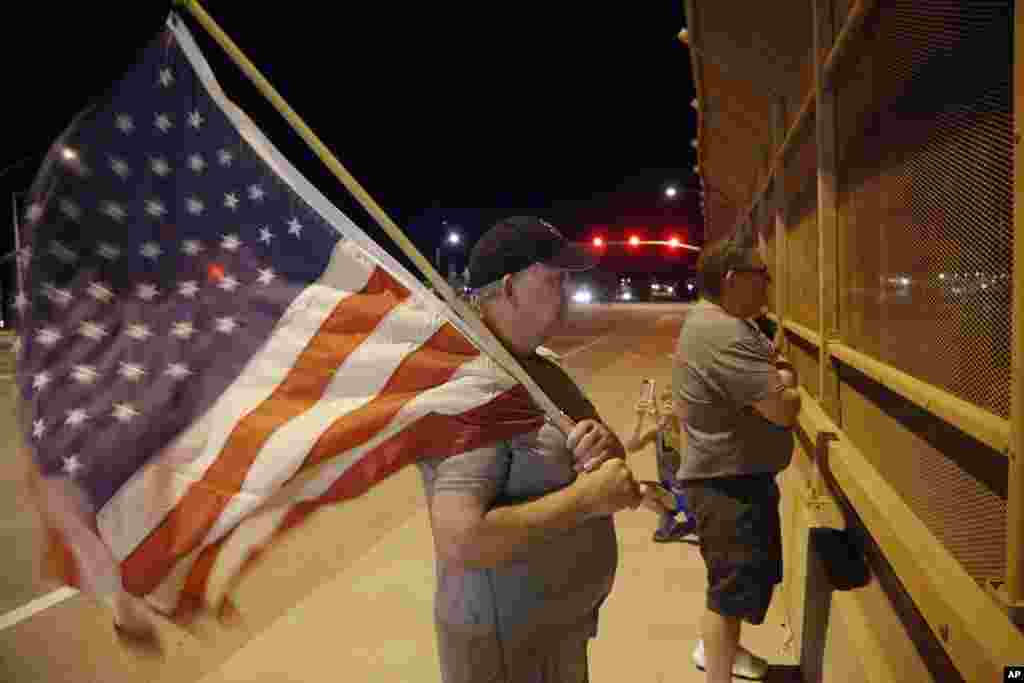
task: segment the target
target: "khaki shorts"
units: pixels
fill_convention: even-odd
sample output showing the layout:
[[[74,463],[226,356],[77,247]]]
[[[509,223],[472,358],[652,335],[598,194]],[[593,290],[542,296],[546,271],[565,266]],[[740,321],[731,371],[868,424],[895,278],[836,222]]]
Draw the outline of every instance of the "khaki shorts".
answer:
[[[780,493],[772,474],[763,474],[682,481],[690,512],[695,517],[702,556],[706,564],[708,580],[707,607],[710,611],[756,624],[763,623],[776,584],[782,581],[782,554],[779,509]]]

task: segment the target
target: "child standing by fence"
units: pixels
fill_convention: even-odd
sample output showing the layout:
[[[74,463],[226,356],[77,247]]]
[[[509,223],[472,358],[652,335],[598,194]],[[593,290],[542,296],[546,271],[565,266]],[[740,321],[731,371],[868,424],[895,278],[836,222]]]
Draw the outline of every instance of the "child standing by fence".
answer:
[[[680,487],[676,485],[676,474],[680,464],[681,452],[680,445],[681,431],[678,419],[675,413],[670,389],[664,390],[655,402],[655,380],[646,379],[644,389],[636,406],[636,419],[631,437],[624,445],[630,453],[636,452],[651,442],[655,443],[659,483],[675,495],[678,509],[673,512],[666,511],[661,514],[659,526],[655,531],[652,540],[659,543],[682,540],[686,536],[693,533],[696,525],[695,520],[686,510]],[[655,424],[645,429],[644,425],[647,415],[655,416]],[[681,523],[677,518],[678,513],[684,517]]]

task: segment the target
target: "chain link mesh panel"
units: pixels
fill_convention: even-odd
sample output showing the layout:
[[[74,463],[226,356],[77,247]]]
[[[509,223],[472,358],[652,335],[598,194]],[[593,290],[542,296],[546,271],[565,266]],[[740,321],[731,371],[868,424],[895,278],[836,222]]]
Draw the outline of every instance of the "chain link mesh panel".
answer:
[[[837,82],[838,105],[841,336],[847,344],[898,369],[1002,417],[1010,415],[1013,145],[1011,2],[953,2],[949,0],[898,0],[882,4],[867,23],[867,36],[854,63],[844,67]],[[865,381],[842,386],[843,427],[932,531],[975,579],[1000,578],[1005,570],[1005,459],[897,397],[867,389]],[[994,462],[1003,472],[991,477],[977,470],[978,462]]]

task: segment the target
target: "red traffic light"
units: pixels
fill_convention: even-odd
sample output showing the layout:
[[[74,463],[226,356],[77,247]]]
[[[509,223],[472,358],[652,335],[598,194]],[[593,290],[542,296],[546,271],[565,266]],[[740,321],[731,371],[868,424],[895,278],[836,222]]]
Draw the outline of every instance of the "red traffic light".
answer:
[[[629,244],[632,246],[637,246],[640,244],[640,240],[638,236],[634,235],[632,235],[629,239]]]
[[[597,237],[593,238],[593,246],[597,248],[600,248],[604,246],[604,240],[600,237]]]

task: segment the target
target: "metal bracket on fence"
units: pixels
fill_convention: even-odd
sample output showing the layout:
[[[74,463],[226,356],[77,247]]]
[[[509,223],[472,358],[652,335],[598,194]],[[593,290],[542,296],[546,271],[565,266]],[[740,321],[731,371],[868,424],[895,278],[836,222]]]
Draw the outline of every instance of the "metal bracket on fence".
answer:
[[[1024,601],[1019,601],[1015,603],[1011,603],[1005,587],[1005,582],[998,580],[990,580],[982,580],[983,587],[986,593],[992,597],[1001,610],[1005,612],[1012,622],[1019,626],[1024,627]]]

